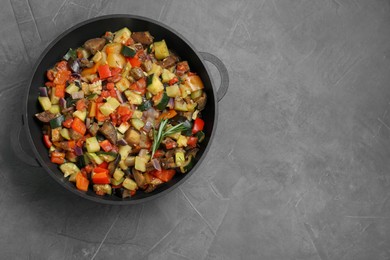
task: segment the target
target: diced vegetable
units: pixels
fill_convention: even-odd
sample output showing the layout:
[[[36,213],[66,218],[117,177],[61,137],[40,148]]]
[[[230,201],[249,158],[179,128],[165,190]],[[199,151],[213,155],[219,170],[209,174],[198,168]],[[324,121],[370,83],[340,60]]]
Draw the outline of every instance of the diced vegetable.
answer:
[[[163,41],[155,42],[154,43],[155,57],[160,60],[161,60],[169,56],[169,51],[167,46],[165,40],[161,40]]]
[[[100,146],[97,139],[95,138],[97,137],[91,137],[86,139],[86,148],[89,153],[94,153],[100,150]]]
[[[136,50],[132,48],[127,46],[123,46],[121,52],[122,55],[126,57],[134,57],[136,54]]]
[[[178,152],[176,152],[175,155],[175,162],[178,167],[182,166],[183,165],[185,161],[185,157],[184,152],[180,151]]]
[[[180,135],[178,139],[177,138],[177,143],[178,147],[185,147],[187,146],[187,142],[188,140],[186,136]]]
[[[119,68],[123,68],[125,66],[126,62],[126,60],[124,56],[118,53],[111,53],[107,55],[107,63],[109,67],[113,68],[117,67]]]
[[[89,181],[89,180],[80,173],[79,172],[76,176],[76,185],[77,189],[81,190],[82,191],[88,191]]]
[[[133,181],[133,180],[129,178],[125,178],[125,181],[124,179],[122,186],[123,184],[123,187],[129,190],[136,190],[138,186],[137,187],[137,183]]]
[[[141,171],[141,172],[145,172],[146,170],[146,159],[144,157],[136,156],[135,159],[135,169]]]
[[[130,104],[137,105],[141,105],[142,103],[142,96],[139,94],[132,92],[134,91],[127,90],[124,92]]]
[[[52,104],[49,110],[50,112],[54,114],[58,114],[61,113],[61,109],[59,105],[54,105]]]
[[[108,184],[110,183],[110,179],[109,172],[108,170],[100,167],[96,167],[93,169],[92,178],[92,182],[95,184]]]
[[[89,152],[86,154],[88,158],[96,164],[98,165],[104,162],[103,161],[99,156],[98,156],[94,153]]]
[[[176,75],[168,70],[167,69],[163,69],[162,73],[161,77],[162,75],[162,81],[163,83],[167,83],[171,80],[176,77]]]
[[[76,164],[69,162],[66,163],[60,165],[60,169],[63,173],[65,178],[75,173],[81,172],[80,171]]]
[[[122,77],[122,79],[115,84],[116,87],[119,91],[124,92],[126,90],[130,87],[130,83],[128,79],[126,77]]]
[[[127,28],[125,27],[120,30],[116,32],[113,40],[114,42],[119,43],[125,44],[128,39],[129,39],[131,35],[131,31]]]
[[[61,135],[64,139],[69,140],[71,139],[69,134],[69,130],[66,128],[62,128],[60,132]]]
[[[57,128],[62,126],[62,122],[64,121],[64,116],[62,115],[59,116],[51,120],[50,121],[50,127],[53,129]]]
[[[152,171],[151,174],[156,177],[165,182],[167,182],[171,180],[174,176],[176,173],[177,172],[173,169],[164,169],[160,171]]]
[[[181,94],[179,87],[177,84],[175,84],[171,86],[167,86],[166,89],[167,95],[170,97],[179,97]]]
[[[118,169],[116,169],[113,175],[113,178],[118,181],[122,179],[124,176],[124,172],[122,170]]]
[[[123,134],[129,129],[130,125],[128,122],[124,122],[116,129],[122,134]]]
[[[141,119],[133,118],[135,119],[131,119],[131,123],[134,128],[138,130],[142,130],[141,129],[145,124]]]
[[[155,95],[164,90],[164,87],[162,83],[159,79],[155,74],[153,74],[152,81],[147,87],[147,90],[154,95]]]
[[[114,112],[116,109],[120,104],[120,103],[116,98],[110,97],[107,100],[107,102],[100,106],[99,109],[102,114],[106,116],[107,116]]]
[[[192,92],[203,89],[204,87],[203,83],[201,79],[198,75],[190,75],[192,76],[188,76],[185,80],[185,84],[190,87],[190,88]]]
[[[196,118],[193,125],[192,133],[195,134],[198,132],[203,130],[204,126],[204,124],[205,124],[203,120],[199,118]]]
[[[44,111],[45,109],[45,111],[50,109],[52,105],[52,104],[49,98],[48,97],[44,97],[40,96],[39,95],[38,100],[43,109]]]
[[[84,122],[86,118],[87,114],[87,111],[82,111],[76,110],[73,114],[74,117],[79,119]]]
[[[102,65],[98,67],[98,71],[100,79],[105,79],[109,77],[111,77],[111,72],[109,67],[108,64],[104,64],[106,65]]]

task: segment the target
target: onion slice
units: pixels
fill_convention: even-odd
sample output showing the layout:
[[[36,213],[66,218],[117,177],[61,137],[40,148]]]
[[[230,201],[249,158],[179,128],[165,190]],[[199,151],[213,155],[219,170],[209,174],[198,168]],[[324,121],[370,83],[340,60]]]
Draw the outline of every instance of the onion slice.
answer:
[[[74,151],[77,156],[79,156],[83,155],[83,151],[81,147],[77,146],[75,146]]]
[[[125,101],[123,94],[117,89],[116,88],[116,92],[119,102],[123,104]]]
[[[66,100],[64,98],[60,98],[59,101],[60,106],[62,109],[66,109],[67,107]]]
[[[120,139],[117,143],[119,145],[120,145],[124,146],[128,144],[124,139]]]
[[[39,87],[39,96],[44,97],[48,97],[48,92],[46,87]]]
[[[155,158],[151,160],[152,163],[154,168],[158,171],[161,171],[161,166],[159,160],[156,158]]]

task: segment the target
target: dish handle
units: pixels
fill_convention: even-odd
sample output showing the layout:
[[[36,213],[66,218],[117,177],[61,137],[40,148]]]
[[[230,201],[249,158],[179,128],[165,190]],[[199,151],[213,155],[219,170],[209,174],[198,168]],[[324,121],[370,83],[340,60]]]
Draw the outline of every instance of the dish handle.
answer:
[[[25,131],[23,130],[24,126],[24,121],[22,115],[22,120],[20,124],[19,124],[15,127],[15,131],[12,131],[11,136],[11,147],[14,153],[19,160],[30,166],[37,167],[41,167],[41,166],[38,160],[27,153],[23,147],[23,145],[25,145],[27,139],[25,135],[26,135]]]
[[[221,82],[219,87],[217,91],[217,98],[218,102],[221,101],[227,92],[229,85],[229,77],[228,72],[226,67],[220,59],[214,55],[206,52],[200,52],[200,53],[204,60],[205,60],[213,64],[217,69],[219,73],[221,78]]]

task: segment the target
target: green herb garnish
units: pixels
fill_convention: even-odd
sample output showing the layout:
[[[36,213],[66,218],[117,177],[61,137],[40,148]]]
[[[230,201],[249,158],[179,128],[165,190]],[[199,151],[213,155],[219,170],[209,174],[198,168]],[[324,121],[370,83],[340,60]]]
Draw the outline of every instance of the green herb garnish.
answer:
[[[168,136],[176,133],[188,130],[189,128],[188,123],[187,125],[185,121],[181,123],[164,130],[168,122],[168,119],[166,119],[161,121],[159,128],[157,131],[153,128],[153,135],[154,139],[152,147],[152,159],[154,155],[154,154],[159,147],[163,139]]]

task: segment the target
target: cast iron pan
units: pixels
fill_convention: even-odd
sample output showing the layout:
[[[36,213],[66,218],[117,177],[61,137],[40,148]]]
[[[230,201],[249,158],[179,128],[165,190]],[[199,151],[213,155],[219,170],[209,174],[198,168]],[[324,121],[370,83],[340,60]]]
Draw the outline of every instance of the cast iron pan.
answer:
[[[23,113],[23,123],[27,134],[27,138],[37,162],[59,183],[65,188],[81,197],[100,203],[113,204],[132,204],[146,201],[163,195],[177,187],[195,172],[208,151],[216,129],[218,114],[218,103],[227,92],[229,80],[226,68],[220,60],[212,54],[197,52],[193,46],[181,35],[167,26],[157,21],[142,17],[124,14],[103,16],[85,21],[69,29],[56,38],[44,51],[38,61],[26,93]],[[98,196],[93,191],[83,192],[76,189],[74,185],[64,178],[57,165],[50,162],[47,149],[42,142],[41,124],[33,116],[41,110],[37,101],[38,93],[38,87],[43,86],[45,82],[45,71],[62,58],[69,48],[75,48],[82,45],[86,40],[101,36],[107,31],[115,31],[126,26],[132,31],[150,31],[157,41],[165,39],[169,48],[175,51],[182,59],[188,61],[192,71],[197,72],[203,81],[208,98],[206,107],[202,113],[205,124],[205,140],[201,145],[194,168],[185,174],[178,173],[171,181],[160,186],[151,193],[138,192],[134,197],[123,199],[113,196]],[[221,85],[216,93],[209,71],[205,64],[205,60],[210,62],[216,66],[221,76]],[[27,158],[25,153],[19,149],[20,145],[16,148],[18,156],[31,165],[35,161]]]

